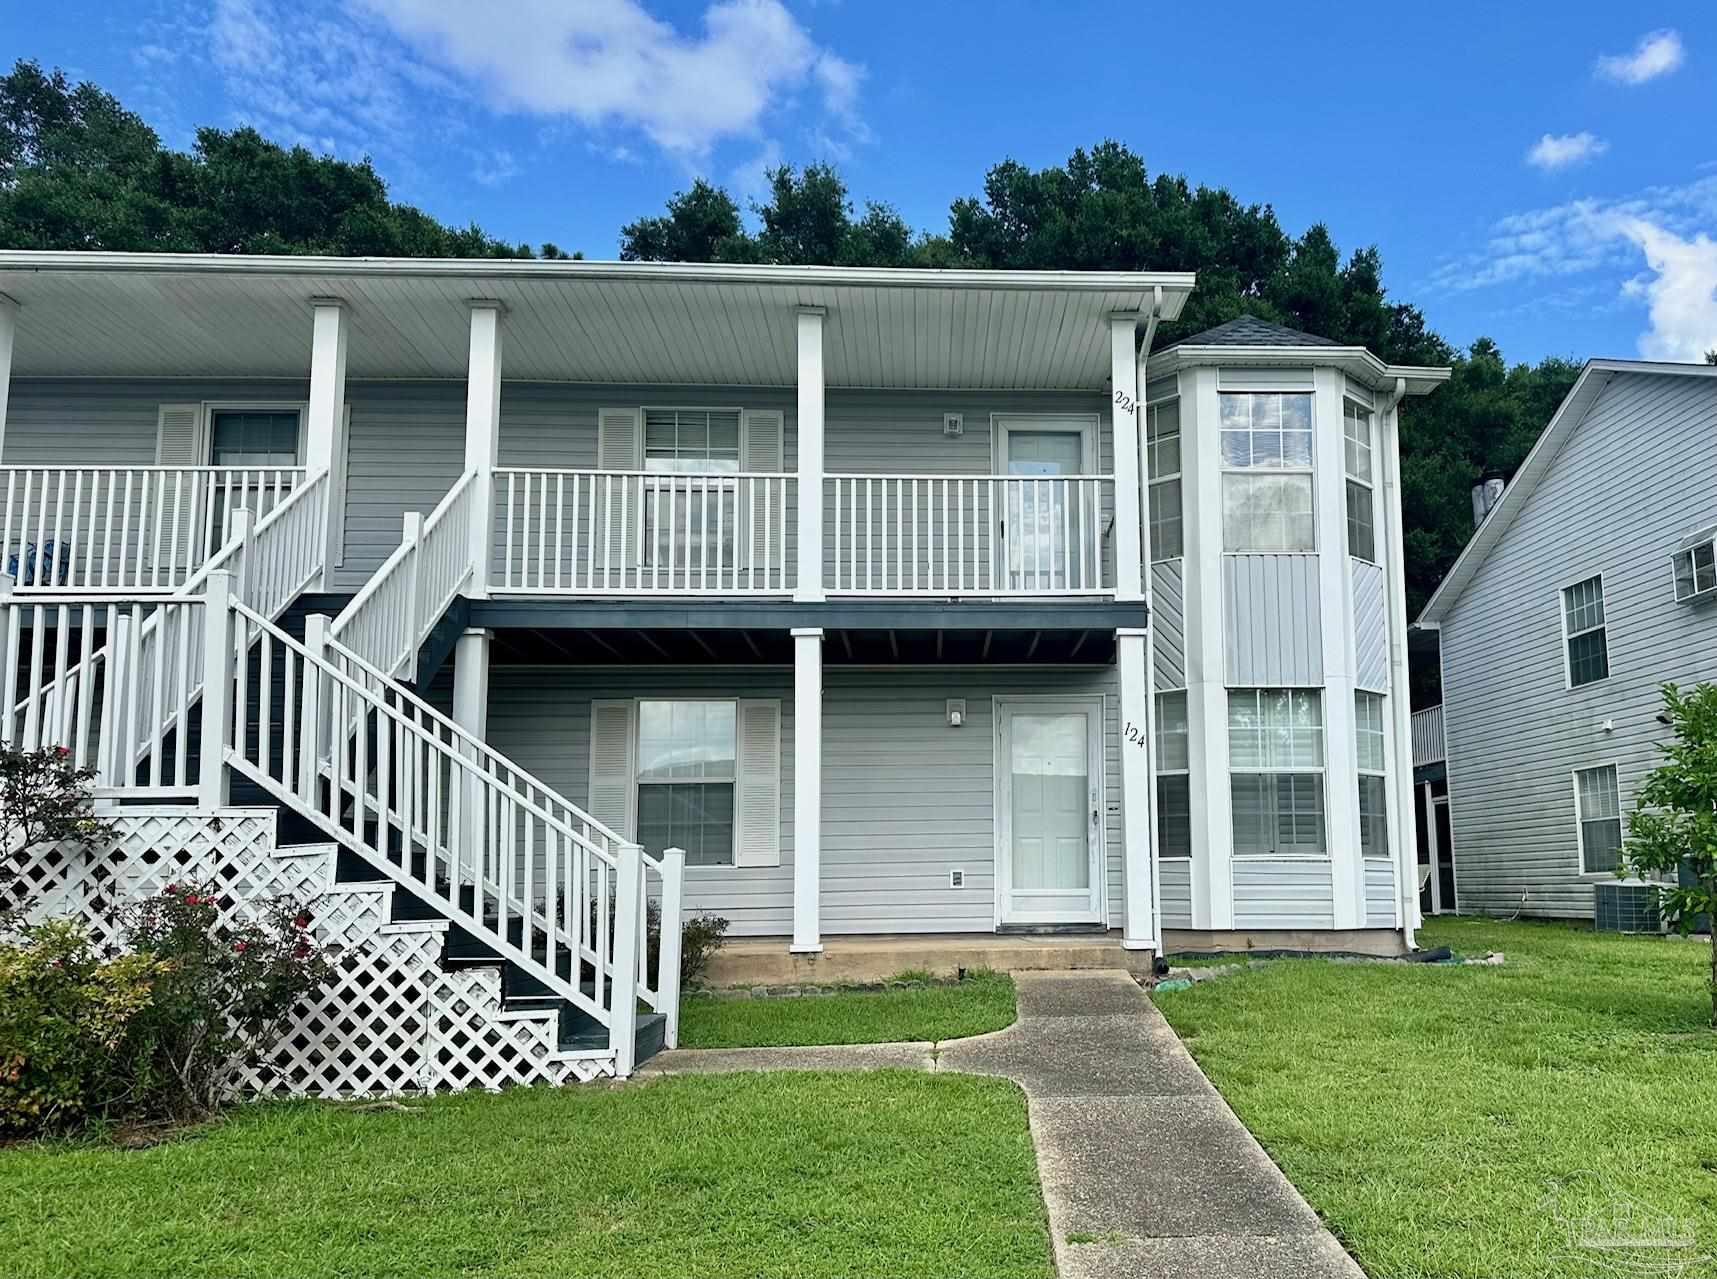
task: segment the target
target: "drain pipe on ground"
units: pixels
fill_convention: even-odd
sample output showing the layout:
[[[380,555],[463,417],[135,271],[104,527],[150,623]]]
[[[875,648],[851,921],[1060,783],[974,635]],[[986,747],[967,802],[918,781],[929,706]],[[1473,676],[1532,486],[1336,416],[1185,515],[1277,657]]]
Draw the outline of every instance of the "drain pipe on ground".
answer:
[[[1393,807],[1398,816],[1394,826],[1399,835],[1395,858],[1398,887],[1398,907],[1404,942],[1410,954],[1414,948],[1419,916],[1416,848],[1411,846],[1415,823],[1408,819],[1413,809],[1410,703],[1411,695],[1407,661],[1403,520],[1401,502],[1398,407],[1406,395],[1407,381],[1398,375],[1378,417],[1384,435],[1382,454],[1386,523],[1386,568],[1392,605],[1389,629],[1389,688],[1393,698],[1394,744]]]

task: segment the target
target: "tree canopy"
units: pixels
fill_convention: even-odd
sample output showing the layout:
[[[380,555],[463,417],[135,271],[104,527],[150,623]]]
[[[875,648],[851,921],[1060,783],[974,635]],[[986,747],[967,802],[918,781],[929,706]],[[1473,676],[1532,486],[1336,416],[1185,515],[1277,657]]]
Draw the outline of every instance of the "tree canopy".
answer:
[[[945,233],[915,232],[892,206],[871,200],[859,212],[838,172],[827,164],[774,169],[765,199],[744,211],[729,192],[702,179],[621,230],[620,257],[637,260],[989,268],[1190,270],[1199,282],[1179,321],[1159,328],[1159,345],[1247,313],[1371,350],[1391,363],[1452,365],[1452,382],[1402,415],[1402,469],[1409,607],[1417,611],[1471,532],[1470,487],[1488,473],[1511,474],[1579,371],[1563,358],[1510,366],[1489,338],[1458,351],[1430,328],[1420,308],[1387,294],[1380,255],[1373,245],[1343,255],[1323,224],[1289,236],[1268,204],[1246,204],[1227,191],[1148,171],[1141,157],[1119,142],[1107,141],[1040,170],[1007,159],[985,174],[982,193],[953,201]],[[375,168],[272,143],[253,129],[199,129],[191,152],[170,151],[144,121],[98,87],[21,60],[0,83],[0,245],[16,248],[415,256],[532,256],[531,246],[497,239],[476,225],[452,229],[410,205],[393,202]],[[542,257],[568,256],[545,242]]]

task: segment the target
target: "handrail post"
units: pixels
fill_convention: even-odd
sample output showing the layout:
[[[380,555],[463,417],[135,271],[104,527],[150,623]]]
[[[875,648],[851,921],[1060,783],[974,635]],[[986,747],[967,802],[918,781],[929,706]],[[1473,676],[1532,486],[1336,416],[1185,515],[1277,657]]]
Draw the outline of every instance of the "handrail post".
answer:
[[[205,809],[226,807],[229,795],[225,755],[232,716],[235,712],[233,689],[232,574],[226,570],[215,570],[206,579],[203,598],[203,687],[199,785],[199,806]],[[237,706],[236,714],[244,714],[243,706]]]
[[[245,600],[252,600],[256,598],[251,577],[255,544],[255,514],[249,507],[239,507],[232,511],[232,526],[227,533],[227,541],[239,541],[233,584],[239,598]]]
[[[665,1046],[670,1049],[677,1048],[680,1005],[683,881],[685,850],[673,847],[664,850],[662,857],[662,885],[660,905],[660,938],[657,983],[659,1009],[665,1016]]]
[[[404,608],[404,634],[406,650],[396,677],[407,682],[416,682],[418,649],[422,638],[418,633],[418,616],[421,586],[421,562],[423,518],[421,512],[408,511],[403,514],[402,544],[409,548],[405,565],[406,597]]]
[[[10,747],[13,743],[15,728],[15,706],[22,622],[21,611],[12,597],[16,579],[10,574],[0,570],[0,614],[5,617],[4,641],[5,699],[0,705],[0,744]],[[0,557],[4,552],[4,530],[0,530]],[[0,569],[4,560],[0,559]]]
[[[611,954],[613,970],[610,986],[610,1045],[614,1053],[616,1078],[627,1078],[632,1072],[636,1056],[637,988],[640,947],[646,943],[638,924],[642,902],[644,869],[641,846],[627,842],[618,847],[614,894],[614,934]]]
[[[321,693],[323,682],[321,667],[325,660],[329,619],[324,613],[306,616],[303,642],[307,657],[304,663],[300,691],[299,723],[297,727],[300,756],[298,774],[301,799],[310,804],[316,804],[318,795],[322,732]]]

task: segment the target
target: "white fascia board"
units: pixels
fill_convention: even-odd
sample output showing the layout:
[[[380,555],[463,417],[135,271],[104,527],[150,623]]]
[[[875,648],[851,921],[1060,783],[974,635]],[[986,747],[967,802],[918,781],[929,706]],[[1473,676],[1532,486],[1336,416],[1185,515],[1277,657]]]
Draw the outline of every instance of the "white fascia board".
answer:
[[[1400,366],[1387,364],[1363,347],[1282,345],[1178,345],[1151,356],[1152,377],[1161,376],[1187,366],[1222,365],[1249,367],[1337,367],[1375,390],[1392,390],[1398,378],[1405,382],[1407,395],[1427,395],[1452,376],[1451,368],[1430,366]]]
[[[1163,319],[1175,319],[1197,280],[1193,272],[1007,271],[1002,270],[886,268],[520,259],[456,259],[0,250],[0,272],[90,272],[253,276],[511,279],[698,282],[743,284],[1079,292],[1164,291]]]
[[[1589,361],[1488,514],[1474,533],[1419,615],[1416,624],[1423,626],[1444,621],[1482,563],[1536,487],[1568,434],[1577,426],[1605,386],[1620,370],[1614,361]],[[1660,372],[1688,366],[1656,366],[1646,367]]]

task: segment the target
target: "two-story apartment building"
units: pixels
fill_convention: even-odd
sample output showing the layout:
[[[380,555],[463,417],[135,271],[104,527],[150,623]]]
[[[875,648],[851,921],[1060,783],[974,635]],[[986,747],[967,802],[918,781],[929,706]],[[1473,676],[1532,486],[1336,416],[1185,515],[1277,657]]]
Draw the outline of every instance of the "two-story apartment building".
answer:
[[[751,950],[836,972],[842,950],[901,935],[1085,934],[1136,968],[1166,948],[1272,945],[1400,950],[1415,925],[1397,439],[1403,397],[1432,391],[1447,370],[1391,368],[1369,353],[1246,319],[1149,353],[1195,284],[1191,274],[919,271],[605,263],[390,261],[11,253],[0,255],[5,550],[13,571],[11,741],[62,741],[100,767],[104,796],[274,806],[518,968],[600,1021],[601,974],[624,967],[627,903],[646,893],[672,913],[718,912]],[[595,925],[601,900],[620,901],[621,926]]]
[[[1594,918],[1594,886],[1616,882],[1627,814],[1640,781],[1656,764],[1668,730],[1657,720],[1665,681],[1688,687],[1717,677],[1717,656],[1711,649],[1717,494],[1717,367],[1594,359],[1587,366],[1424,610],[1419,623],[1439,631],[1443,694],[1441,718],[1453,839],[1455,905],[1463,912]]]

